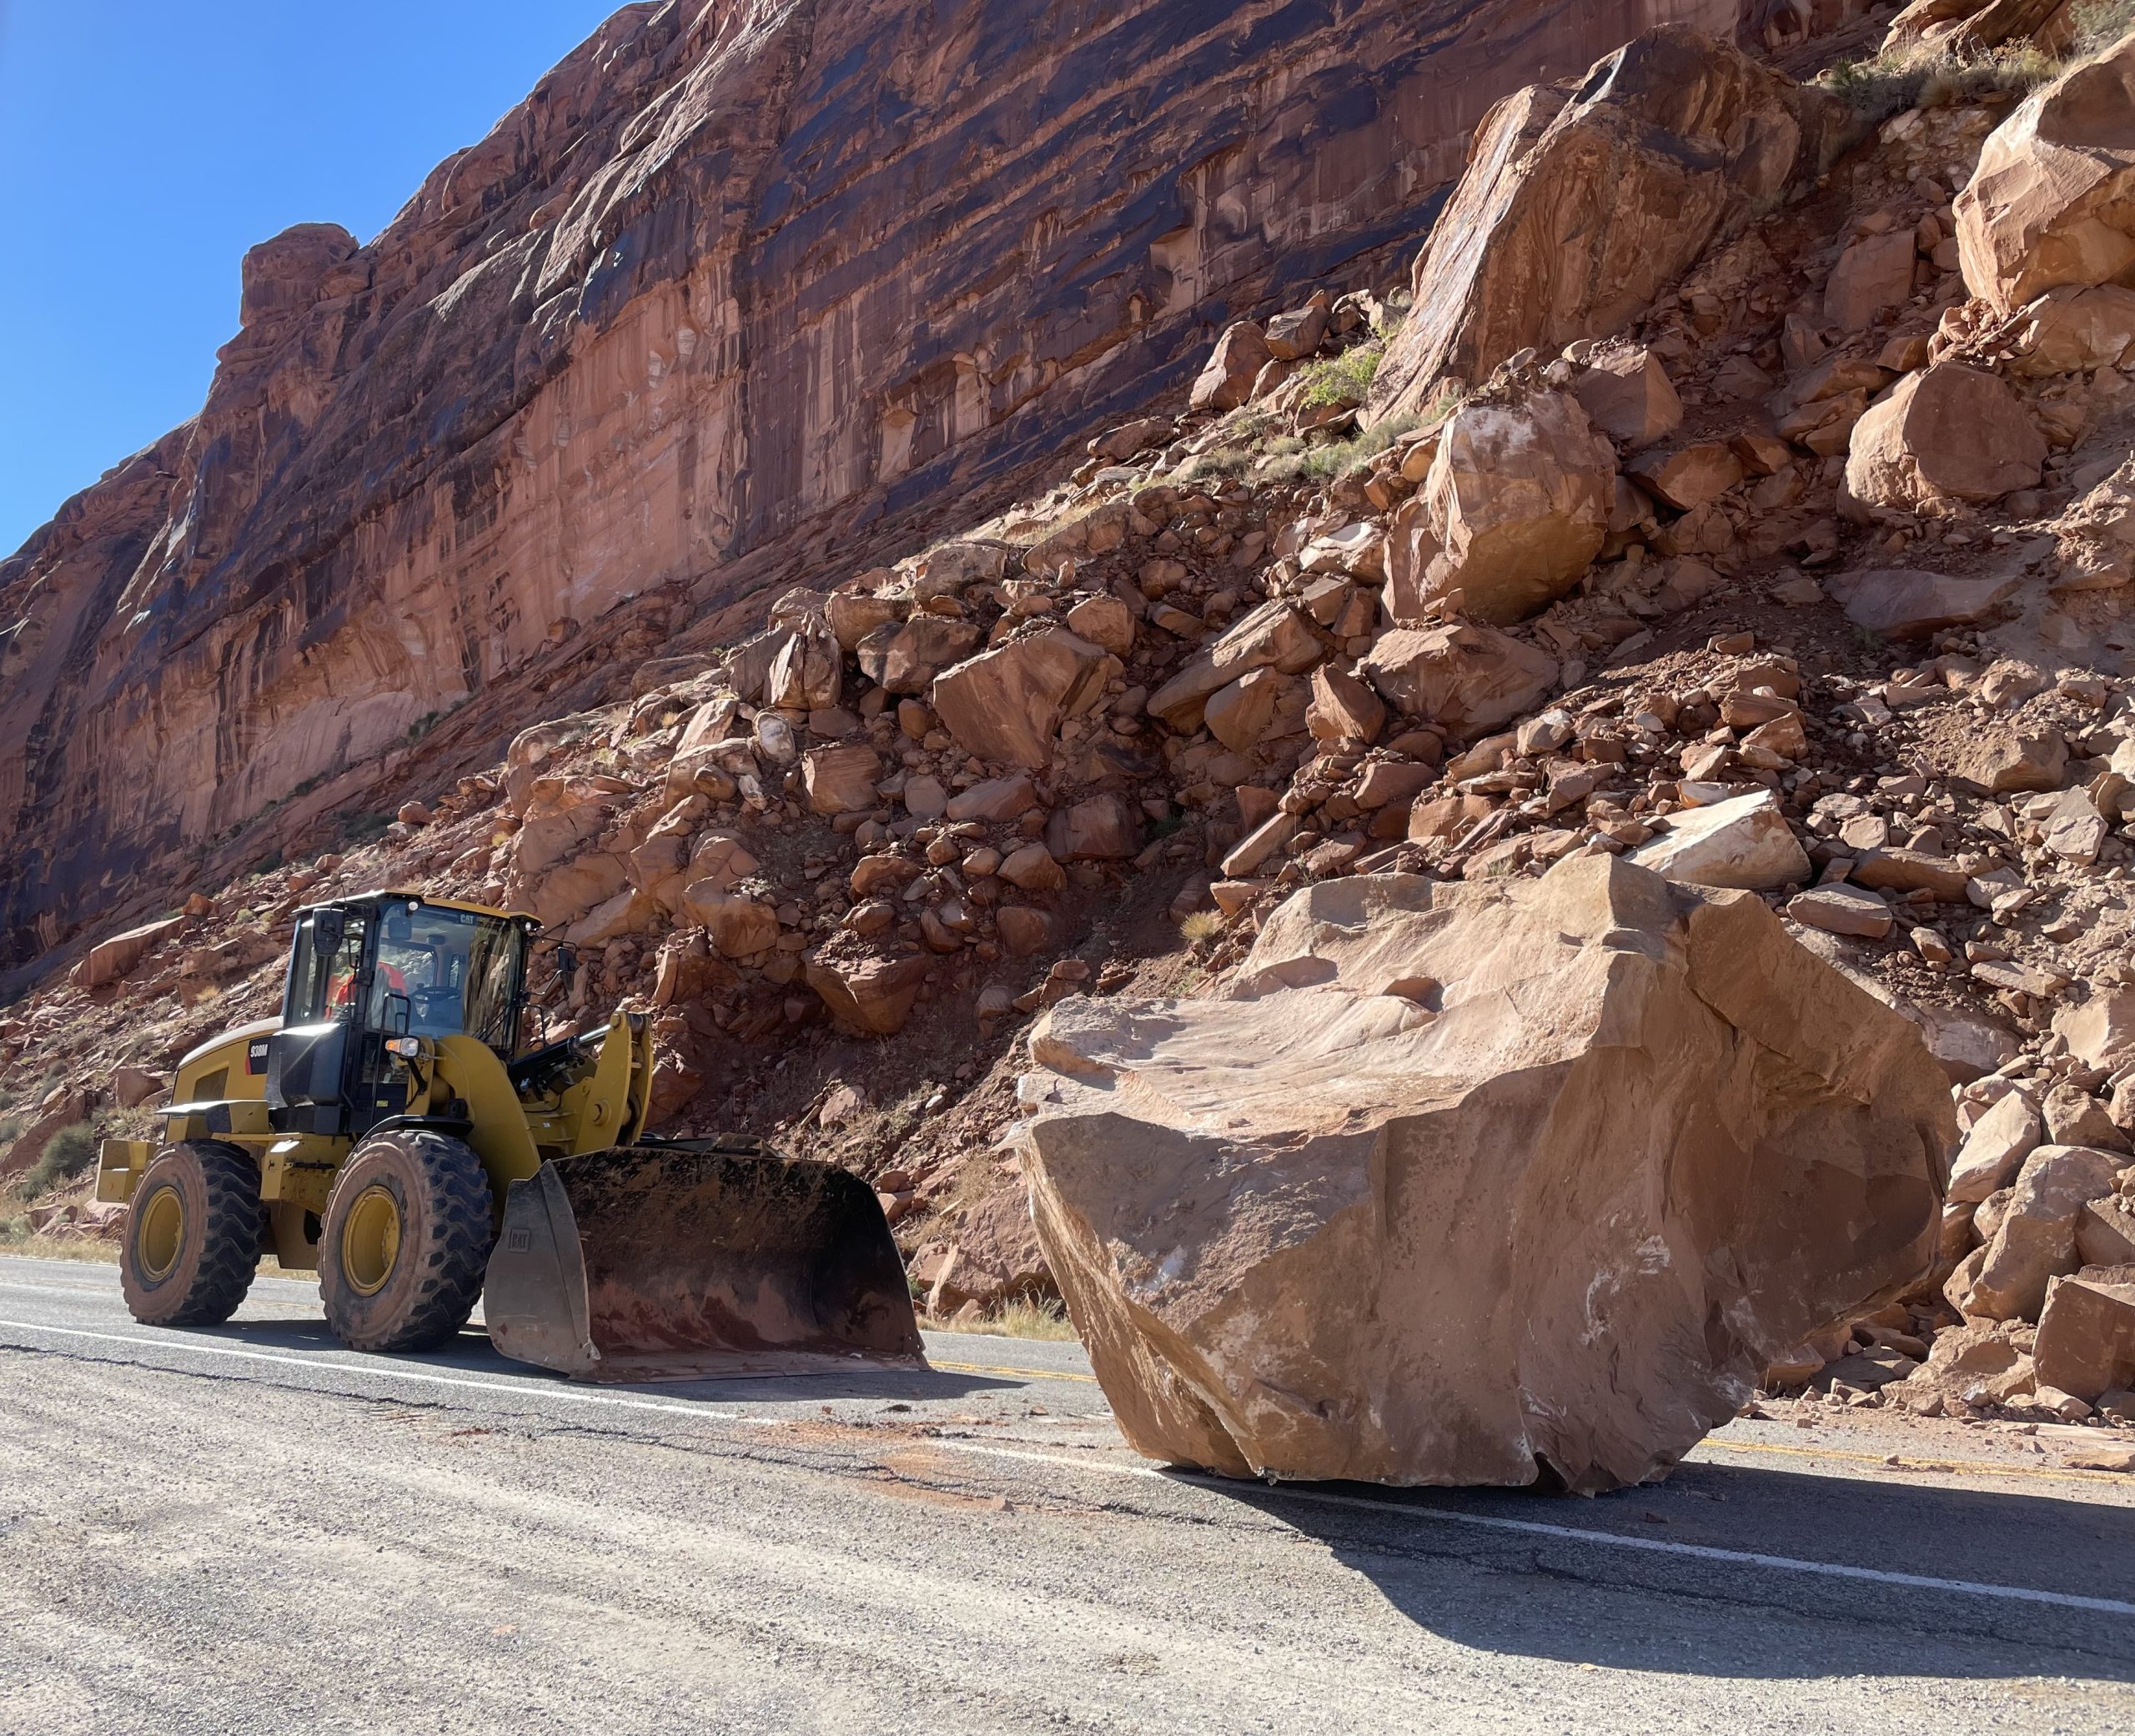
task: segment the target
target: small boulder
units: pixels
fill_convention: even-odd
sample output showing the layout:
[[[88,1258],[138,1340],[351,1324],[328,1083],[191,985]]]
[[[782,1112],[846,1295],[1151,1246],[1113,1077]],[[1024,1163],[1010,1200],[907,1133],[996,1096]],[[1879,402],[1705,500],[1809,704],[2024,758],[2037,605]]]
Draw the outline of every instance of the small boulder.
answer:
[[[1572,390],[1592,425],[1635,450],[1664,438],[1682,422],[1681,400],[1659,358],[1644,346],[1614,349],[1595,359],[1575,380]]]
[[[1771,790],[1761,790],[1667,815],[1665,829],[1630,852],[1628,860],[1669,880],[1697,886],[1760,890],[1805,883],[1811,876],[1811,864]]]
[[[1262,328],[1252,321],[1238,321],[1228,327],[1219,338],[1212,355],[1193,386],[1189,399],[1191,409],[1226,411],[1241,406],[1249,399],[1255,380],[1263,367],[1273,359]]]
[[[1053,937],[1053,926],[1048,913],[1029,906],[1010,905],[1002,906],[996,916],[997,931],[1002,946],[1012,956],[1031,957],[1050,949]]]
[[[776,945],[781,929],[774,907],[741,892],[716,890],[710,883],[701,881],[686,888],[684,904],[689,917],[704,928],[714,949],[724,958],[739,958],[765,951]]]
[[[927,613],[917,613],[906,621],[889,620],[869,633],[858,644],[855,655],[864,675],[892,694],[922,695],[942,671],[961,663],[980,647],[982,630],[974,622]]]
[[[2020,574],[1963,579],[1918,569],[1886,568],[1835,575],[1826,582],[1850,622],[1892,640],[1922,638],[1947,628],[1968,625],[1984,620],[2021,589]]]
[[[1943,362],[1908,376],[1854,423],[1847,448],[1846,485],[1856,498],[1871,505],[1912,510],[1945,499],[1987,504],[2014,490],[2037,487],[2047,451],[2045,439],[2009,387],[1997,377],[1959,362]]]
[[[1565,594],[1589,565],[1605,540],[1615,497],[1615,459],[1607,439],[1592,429],[1575,399],[1554,392],[1539,392],[1518,404],[1471,404],[1459,409],[1441,433],[1435,457],[1419,493],[1427,514],[1428,538],[1396,540],[1389,558],[1395,568],[1405,560],[1415,571],[1389,573],[1405,597],[1402,613],[1412,615],[1436,604],[1453,605],[1470,618],[1500,625],[1514,622]]]
[[[1103,697],[1105,683],[1119,666],[1105,651],[1062,628],[1048,628],[1011,640],[942,673],[933,683],[930,700],[942,726],[964,750],[983,760],[1041,770],[1049,763],[1062,721],[1088,709]]]
[[[2027,730],[1991,724],[1967,730],[1958,748],[1952,773],[1957,780],[1985,793],[2057,790],[2067,765],[2067,747],[2062,735],[2051,729]]]
[[[1695,443],[1663,454],[1648,453],[1632,462],[1628,472],[1647,492],[1679,511],[1689,511],[1718,498],[1744,479],[1742,461],[1725,442],[1711,440]]]
[[[133,928],[96,944],[69,974],[69,981],[83,989],[97,989],[123,979],[157,946],[184,932],[188,919],[179,916]]]
[[[892,1036],[905,1025],[930,967],[924,954],[889,958],[872,951],[856,939],[839,936],[805,958],[805,976],[837,1024],[863,1035]]]
[[[2118,366],[2135,347],[2135,290],[2112,284],[2083,289],[2063,286],[2049,292],[2022,309],[2026,322],[2014,340],[2015,354],[2007,364],[2008,372],[2020,378],[2035,379]]]
[[[2135,1058],[2135,990],[2094,988],[2089,999],[2078,1006],[2064,1007],[2055,1014],[2052,1029],[2067,1043],[2070,1051],[2087,1067],[2116,1069]]]
[[[1263,604],[1238,619],[1213,642],[1199,649],[1148,700],[1148,710],[1179,731],[1188,734],[1201,725],[1208,699],[1248,670],[1270,666],[1283,674],[1300,674],[1319,663],[1326,651],[1307,618],[1289,602],[1278,599]]]
[[[1990,1107],[1970,1129],[1952,1166],[1946,1195],[1949,1205],[1976,1205],[2012,1183],[2024,1161],[2042,1141],[2042,1126],[2034,1106],[2022,1091],[2012,1090]]]
[[[1240,754],[1249,753],[1261,740],[1273,721],[1284,678],[1271,668],[1251,670],[1207,699],[1203,719],[1208,730],[1226,746]]]
[[[1469,738],[1527,713],[1556,685],[1558,664],[1537,648],[1484,625],[1461,622],[1429,629],[1398,629],[1383,635],[1356,668],[1356,675],[1404,715],[1438,723],[1450,735]]]
[[[1047,823],[1046,846],[1056,861],[1125,859],[1138,854],[1142,847],[1142,818],[1123,796],[1104,793],[1055,811]]]
[[[1066,613],[1065,624],[1071,632],[1123,660],[1130,655],[1136,639],[1135,615],[1124,602],[1112,595],[1085,596]]]
[[[2101,1282],[2077,1275],[2051,1279],[2039,1316],[2034,1355],[2037,1381],[2087,1402],[2094,1402],[2109,1392],[2135,1387],[2135,1282]]]
[[[2112,1153],[2083,1147],[2042,1145],[2026,1156],[2007,1210],[1976,1269],[1962,1267],[1948,1285],[1948,1299],[1967,1318],[2037,1319],[2050,1277],[2077,1270],[2076,1232],[2086,1202],[2112,1193],[2116,1168],[2122,1160]]]
[[[1900,227],[1856,239],[1843,251],[1827,280],[1823,299],[1825,322],[1847,332],[1864,331],[1879,317],[1905,304],[1912,295],[1916,259],[1914,231]]]
[[[1064,888],[1067,877],[1058,861],[1043,843],[1034,840],[1011,852],[997,870],[1000,878],[1024,891],[1032,892],[1052,891]]]
[[[1029,775],[1019,773],[975,783],[947,800],[945,816],[956,824],[968,821],[1002,823],[1016,820],[1040,805],[1034,785]]]
[[[161,1095],[168,1090],[169,1082],[163,1076],[130,1065],[123,1064],[113,1069],[109,1082],[112,1096],[121,1109],[132,1109]]]
[[[874,750],[863,745],[848,745],[815,749],[803,754],[801,764],[804,788],[811,812],[821,815],[868,811],[878,805],[875,786],[882,774],[881,760]]]
[[[1377,740],[1387,720],[1387,706],[1373,689],[1344,670],[1329,663],[1314,671],[1306,720],[1308,730],[1316,740],[1371,744]]]
[[[1785,914],[1791,920],[1832,934],[1879,940],[1888,933],[1894,921],[1888,902],[1872,891],[1840,885],[1818,887],[1796,895],[1786,906]]]

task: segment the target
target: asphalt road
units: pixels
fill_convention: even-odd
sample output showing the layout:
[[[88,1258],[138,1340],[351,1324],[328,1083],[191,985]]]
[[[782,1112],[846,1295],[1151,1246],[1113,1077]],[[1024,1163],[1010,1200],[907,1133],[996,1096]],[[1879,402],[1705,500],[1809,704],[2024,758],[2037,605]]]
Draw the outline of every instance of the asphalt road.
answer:
[[[216,1332],[157,1332],[128,1319],[108,1267],[0,1259],[0,1733],[535,1733],[1152,1731],[1934,1732],[2135,1730],[2135,1479],[2066,1472],[1998,1448],[1979,1460],[1887,1466],[1871,1435],[1738,1422],[1661,1486],[1590,1502],[1515,1493],[1228,1485],[1160,1472],[1123,1448],[1077,1346],[930,1335],[931,1372],[623,1389],[585,1388],[502,1362],[475,1331],[449,1354],[394,1360],[345,1353],[324,1333],[309,1284],[263,1278],[237,1322]]]

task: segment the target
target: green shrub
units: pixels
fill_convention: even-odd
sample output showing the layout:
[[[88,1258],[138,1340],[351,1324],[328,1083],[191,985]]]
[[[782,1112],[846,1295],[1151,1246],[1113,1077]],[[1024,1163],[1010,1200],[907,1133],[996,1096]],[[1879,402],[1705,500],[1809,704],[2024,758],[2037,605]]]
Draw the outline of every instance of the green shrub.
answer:
[[[1193,459],[1182,477],[1182,480],[1189,483],[1212,477],[1233,477],[1243,474],[1252,465],[1252,454],[1242,448],[1223,445],[1198,454]]]
[[[1384,353],[1384,344],[1375,339],[1355,344],[1335,356],[1311,363],[1305,370],[1307,384],[1300,401],[1307,408],[1358,403],[1366,398]]]
[[[80,1122],[62,1128],[48,1141],[39,1157],[27,1173],[25,1183],[27,1194],[33,1198],[79,1176],[96,1162],[98,1146],[93,1130],[88,1122]]]
[[[2070,64],[2078,64],[2095,58],[2119,41],[2135,24],[2135,0],[2087,0],[2073,9],[2075,33],[2069,51]]]

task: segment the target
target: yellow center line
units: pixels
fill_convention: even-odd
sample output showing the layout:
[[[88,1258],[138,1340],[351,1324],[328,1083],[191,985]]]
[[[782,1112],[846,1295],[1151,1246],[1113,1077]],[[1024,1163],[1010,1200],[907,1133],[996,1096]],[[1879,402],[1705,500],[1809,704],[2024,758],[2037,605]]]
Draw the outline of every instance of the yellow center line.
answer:
[[[1933,1457],[1898,1456],[1898,1463],[1891,1464],[1885,1456],[1828,1448],[1730,1442],[1708,1438],[1700,1445],[1726,1452],[1831,1459],[1877,1466],[1888,1469],[1943,1472],[2022,1478],[2096,1481],[2135,1488],[2135,1479],[2124,1473],[2076,1468],[2033,1467]]]
[[[1074,1372],[1042,1370],[950,1361],[929,1357],[929,1367],[945,1370],[1017,1377],[1035,1380],[1063,1381],[1093,1384],[1098,1383],[1094,1376]]]

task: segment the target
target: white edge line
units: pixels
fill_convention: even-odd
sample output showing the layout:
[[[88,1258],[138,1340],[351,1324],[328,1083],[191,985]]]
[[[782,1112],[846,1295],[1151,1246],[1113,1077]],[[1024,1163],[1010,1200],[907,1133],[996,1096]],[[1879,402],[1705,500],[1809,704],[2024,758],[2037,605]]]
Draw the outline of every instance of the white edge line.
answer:
[[[2135,1603],[1983,1582],[1952,1579],[1615,1533],[1598,1530],[1378,1500],[1278,1483],[1261,1491],[1280,1498],[1360,1510],[1383,1518],[1399,1516],[1504,1533],[1915,1589],[1952,1593],[2135,1618]],[[150,1339],[135,1336],[0,1319],[2,1328],[303,1367],[346,1375],[654,1412],[775,1428],[790,1426],[793,1419],[747,1414],[699,1403],[678,1403],[622,1395],[439,1374],[391,1365],[373,1367],[297,1355],[256,1351],[180,1337]],[[934,1437],[922,1443],[950,1451],[1073,1470],[1178,1483],[1222,1493],[1227,1483],[1198,1473],[1167,1473],[1153,1466],[1091,1463],[1023,1449]]]

